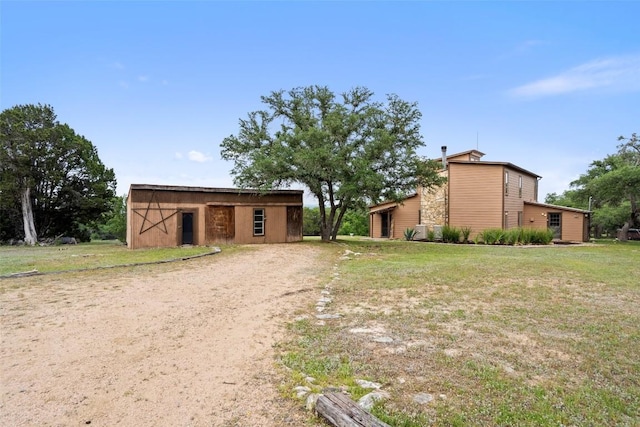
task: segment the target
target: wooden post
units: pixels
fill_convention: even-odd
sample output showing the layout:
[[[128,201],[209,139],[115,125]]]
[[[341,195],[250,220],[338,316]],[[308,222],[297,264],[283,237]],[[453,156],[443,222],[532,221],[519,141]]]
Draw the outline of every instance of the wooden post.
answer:
[[[355,402],[343,393],[330,392],[322,395],[318,399],[316,405],[316,412],[336,427],[390,427],[389,425],[381,421],[363,409]]]

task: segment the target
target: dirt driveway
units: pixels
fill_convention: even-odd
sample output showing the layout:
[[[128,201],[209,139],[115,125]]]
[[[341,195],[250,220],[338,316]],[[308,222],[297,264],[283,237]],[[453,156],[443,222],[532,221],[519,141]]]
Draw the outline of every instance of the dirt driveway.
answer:
[[[274,367],[274,343],[282,336],[284,323],[291,320],[300,309],[308,311],[320,295],[320,287],[332,261],[323,250],[308,245],[292,244],[255,246],[233,254],[221,254],[162,267],[108,270],[103,272],[67,274],[8,280],[0,284],[5,290],[0,296],[0,426],[80,426],[277,426],[302,424],[302,414],[278,394],[279,373]]]

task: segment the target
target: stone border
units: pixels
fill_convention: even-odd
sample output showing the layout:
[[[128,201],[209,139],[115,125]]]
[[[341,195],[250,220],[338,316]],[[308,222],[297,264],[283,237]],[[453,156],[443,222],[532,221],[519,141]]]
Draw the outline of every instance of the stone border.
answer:
[[[213,247],[213,251],[202,254],[171,259],[167,260],[153,261],[133,263],[121,264],[75,269],[46,272],[39,272],[38,270],[34,270],[25,272],[12,273],[5,275],[0,275],[0,280],[25,277],[39,276],[68,273],[92,271],[125,267],[132,267],[136,266],[160,264],[169,263],[194,259],[217,254],[221,252],[220,247]]]

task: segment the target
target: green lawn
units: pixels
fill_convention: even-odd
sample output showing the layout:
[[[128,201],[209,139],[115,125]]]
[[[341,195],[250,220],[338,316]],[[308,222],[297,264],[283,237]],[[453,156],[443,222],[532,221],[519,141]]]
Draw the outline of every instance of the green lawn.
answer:
[[[131,250],[116,241],[94,241],[94,242],[75,245],[43,246],[0,246],[0,276],[5,275],[36,270],[42,273],[105,267],[130,264],[162,261],[182,258],[212,252],[212,247],[183,247]]]
[[[292,384],[309,374],[317,379],[316,392],[327,386],[347,386],[355,399],[367,392],[354,384],[355,377],[380,382],[392,397],[374,408],[374,413],[393,426],[481,426],[640,425],[640,242],[606,243],[585,246],[501,247],[474,245],[451,245],[396,241],[390,242],[350,239],[335,248],[361,253],[339,263],[337,276],[331,282],[333,300],[328,310],[344,316],[320,326],[313,318],[299,321],[290,326],[294,338],[283,347],[282,362],[293,370]],[[435,399],[427,405],[414,402],[412,397],[418,392],[430,393]],[[374,337],[392,338],[390,343],[374,342]]]

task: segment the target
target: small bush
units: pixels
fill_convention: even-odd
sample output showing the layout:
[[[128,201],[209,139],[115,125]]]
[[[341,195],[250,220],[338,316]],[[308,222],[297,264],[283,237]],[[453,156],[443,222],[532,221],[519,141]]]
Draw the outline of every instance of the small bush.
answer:
[[[462,234],[462,239],[463,243],[468,243],[469,241],[469,237],[472,231],[470,227],[463,227],[460,229]]]
[[[431,242],[435,241],[435,234],[434,230],[429,230],[427,231],[427,235],[426,237],[427,241]]]
[[[457,228],[446,225],[442,227],[442,239],[444,243],[459,243],[461,236],[461,231]]]
[[[417,232],[415,229],[411,228],[406,228],[404,232],[404,237],[406,241],[412,241],[415,237],[417,233]]]
[[[491,228],[482,231],[479,235],[483,243],[489,245],[504,244],[504,230],[496,228]]]

